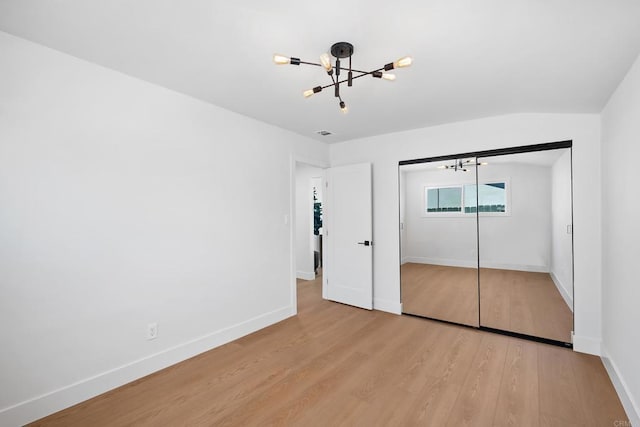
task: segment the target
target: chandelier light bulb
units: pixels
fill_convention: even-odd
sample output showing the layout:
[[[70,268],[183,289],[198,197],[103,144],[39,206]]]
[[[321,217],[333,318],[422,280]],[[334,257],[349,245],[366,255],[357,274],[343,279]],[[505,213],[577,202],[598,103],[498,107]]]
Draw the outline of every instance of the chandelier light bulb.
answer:
[[[320,57],[320,62],[327,72],[331,71],[332,69],[331,59],[328,53],[323,53]]]
[[[410,66],[412,63],[412,57],[408,56],[399,59],[393,63],[394,68],[401,68]]]
[[[383,73],[381,77],[383,79],[390,81],[395,81],[397,75],[388,73]]]
[[[341,112],[344,114],[347,114],[348,112],[348,108],[344,102],[342,100],[339,105],[340,105]]]
[[[291,62],[291,58],[283,55],[278,54],[274,54],[273,56],[273,60],[275,64],[279,65],[283,65],[290,64]]]
[[[303,93],[304,97],[307,98],[311,96],[315,93],[321,92],[323,88],[321,86],[317,86],[313,88],[305,91]]]

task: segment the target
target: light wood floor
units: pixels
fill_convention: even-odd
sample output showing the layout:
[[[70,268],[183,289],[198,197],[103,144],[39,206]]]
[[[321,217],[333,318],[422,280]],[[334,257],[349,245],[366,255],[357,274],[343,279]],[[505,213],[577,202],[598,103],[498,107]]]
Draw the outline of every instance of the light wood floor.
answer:
[[[571,343],[571,332],[573,328],[573,314],[561,296],[548,273],[542,273],[508,270],[480,268],[480,325],[510,331]],[[401,266],[403,312],[474,326],[478,326],[478,269],[411,263],[406,263]]]
[[[599,358],[556,347],[427,320],[359,309],[322,300],[320,280],[298,284],[299,315],[44,419],[34,425],[59,426],[174,426],[178,425],[227,426],[285,425],[304,426],[445,426],[473,425],[552,426],[612,426],[614,421],[627,419]]]
[[[548,273],[542,273],[480,268],[481,325],[566,342],[571,342],[571,332],[573,328],[573,314],[556,287]]]
[[[478,282],[478,271],[474,268],[466,268],[414,263],[406,263],[401,266],[401,285],[403,312],[478,327],[479,323]]]

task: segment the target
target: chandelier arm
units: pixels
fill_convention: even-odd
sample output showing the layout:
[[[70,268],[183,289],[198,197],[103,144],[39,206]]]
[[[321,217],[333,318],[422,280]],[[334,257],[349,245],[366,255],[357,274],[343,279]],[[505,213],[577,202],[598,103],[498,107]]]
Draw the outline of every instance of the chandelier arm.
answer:
[[[374,72],[375,71],[383,71],[386,69],[383,67],[379,68],[379,69],[369,72],[364,71],[351,68],[351,71],[364,74],[370,74]],[[311,65],[315,66],[322,67],[322,64],[304,61],[300,60],[300,64]],[[340,67],[340,69],[345,71],[349,71],[349,68]],[[337,67],[332,67],[335,68]]]
[[[333,84],[326,87],[329,87],[333,86],[337,88],[339,83],[339,77],[336,75],[335,77],[333,73],[331,76],[331,77]],[[335,95],[335,96],[339,98],[339,102],[343,102],[342,101],[341,95],[338,90]]]
[[[383,70],[385,68],[382,68],[368,72],[364,72],[353,70],[355,72],[361,72],[362,74],[353,77],[352,80],[354,80],[358,78],[373,74],[375,72]],[[324,89],[335,86],[336,83],[335,83],[327,85],[323,86],[321,86],[323,90]],[[339,83],[344,83],[348,81],[348,79],[344,79],[344,80],[339,81]]]
[[[300,64],[310,65],[322,67],[322,64],[310,62],[304,61],[300,61]]]

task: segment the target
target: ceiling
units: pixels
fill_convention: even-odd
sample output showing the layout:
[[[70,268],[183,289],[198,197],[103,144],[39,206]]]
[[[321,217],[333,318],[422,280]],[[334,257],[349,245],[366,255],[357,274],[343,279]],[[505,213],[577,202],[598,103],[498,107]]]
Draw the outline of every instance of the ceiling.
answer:
[[[326,142],[333,142],[475,118],[522,112],[577,113],[599,113],[640,50],[640,2],[636,0],[442,0],[350,1],[328,0],[322,2],[245,0],[228,1],[200,0],[92,0],[0,0],[0,26],[1,30],[280,127]],[[304,99],[301,91],[331,81],[320,68],[309,66],[276,66],[271,62],[273,52],[294,56],[313,62],[336,41],[348,41],[354,44],[353,68],[369,70],[408,54],[414,56],[414,66],[396,71],[397,81],[389,82],[371,78],[359,79],[341,92],[351,112],[342,115],[330,90]],[[315,134],[319,130],[330,130],[334,135],[323,137]]]

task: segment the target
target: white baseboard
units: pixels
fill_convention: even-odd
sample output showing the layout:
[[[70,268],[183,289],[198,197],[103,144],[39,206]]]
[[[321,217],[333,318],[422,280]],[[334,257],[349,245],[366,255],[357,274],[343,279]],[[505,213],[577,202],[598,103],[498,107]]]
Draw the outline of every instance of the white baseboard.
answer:
[[[477,260],[444,259],[440,258],[414,257],[404,257],[403,263],[407,262],[445,266],[472,268],[477,268]],[[535,272],[549,272],[548,266],[514,264],[510,264],[491,262],[481,260],[480,263],[481,267],[487,268],[522,271]]]
[[[573,312],[573,299],[571,295],[567,292],[566,288],[562,283],[558,277],[552,272],[550,272],[550,275],[559,292],[567,305],[572,312]]]
[[[484,261],[480,260],[480,264],[482,268],[500,269],[505,270],[510,270],[532,272],[549,273],[549,267],[547,266],[534,265],[516,264],[510,264],[496,263]]]
[[[616,391],[619,397],[632,426],[640,426],[640,406],[635,401],[628,387],[614,361],[609,356],[604,348],[602,352],[603,353],[602,360]]]
[[[311,271],[311,272],[298,271],[296,272],[296,276],[298,279],[307,280],[314,280],[315,278],[315,272]]]
[[[601,340],[595,338],[583,336],[572,334],[573,346],[574,351],[594,355],[600,356],[602,350],[601,348],[602,344]]]
[[[408,256],[404,258],[404,263],[414,263],[435,265],[456,267],[475,268],[477,267],[477,261],[473,260],[469,261],[465,260],[450,259],[434,258],[420,257]]]
[[[373,309],[376,310],[387,312],[394,314],[402,314],[402,306],[400,302],[393,301],[389,300],[374,298],[373,303]]]
[[[287,306],[195,339],[97,375],[0,410],[0,426],[17,426],[26,424],[91,398],[165,368],[217,347],[288,318],[293,311],[291,307]]]

